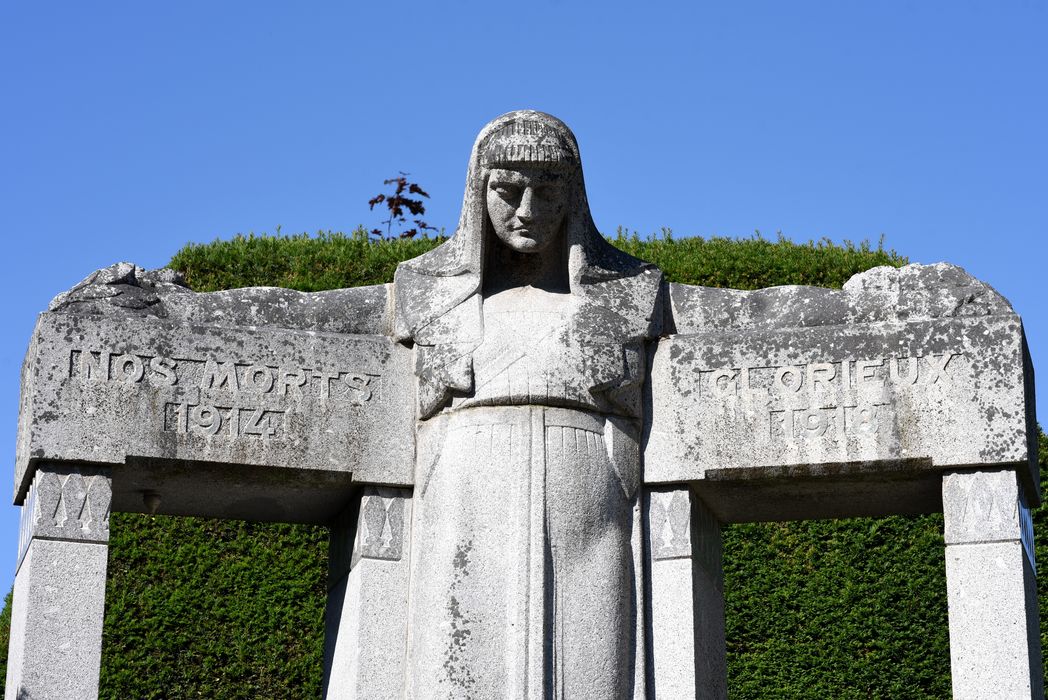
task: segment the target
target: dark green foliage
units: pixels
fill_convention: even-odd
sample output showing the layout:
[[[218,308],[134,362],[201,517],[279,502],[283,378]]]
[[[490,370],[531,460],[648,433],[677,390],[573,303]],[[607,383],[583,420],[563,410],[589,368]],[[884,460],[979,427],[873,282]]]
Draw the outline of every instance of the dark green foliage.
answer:
[[[198,291],[205,291],[254,286],[273,286],[308,291],[313,291],[391,282],[398,262],[420,255],[435,246],[438,240],[425,238],[369,241],[367,231],[359,229],[349,236],[330,232],[320,232],[314,237],[303,234],[289,237],[249,236],[238,235],[229,241],[217,240],[209,244],[188,244],[173,257],[170,266],[184,272],[189,286]]]
[[[327,537],[326,528],[115,513],[112,517],[100,698],[313,698],[320,697],[323,617],[326,592]]]
[[[758,234],[748,239],[708,238],[697,237],[676,239],[667,231],[660,237],[642,241],[636,234],[627,235],[621,228],[612,242],[618,247],[638,257],[658,265],[670,281],[689,284],[740,289],[754,289],[780,285],[810,285],[839,288],[854,274],[881,265],[899,266],[907,262],[905,258],[880,246],[873,248],[866,242],[856,245],[849,243],[839,246],[827,240],[796,244],[779,235],[776,242],[769,241]]]
[[[3,610],[0,613],[0,679],[6,679],[7,663],[7,651],[10,635],[11,613],[11,607],[13,590],[5,597]]]
[[[940,698],[950,696],[947,614],[941,516],[739,525],[727,528],[725,535],[725,578],[730,697],[735,698]]]
[[[725,530],[725,584],[728,624],[729,693],[732,698],[939,698],[950,695],[948,643],[941,516],[739,525]],[[321,528],[120,515],[113,517],[102,668],[102,698],[314,698],[319,696],[326,561],[325,533]],[[246,237],[183,248],[171,261],[198,291],[262,284],[311,290],[390,281],[397,263],[432,248],[434,240],[368,241],[365,231],[347,237],[336,234],[284,238]],[[674,282],[750,288],[790,283],[838,287],[852,274],[877,265],[905,263],[896,253],[865,245],[795,244],[788,241],[660,238],[646,242],[620,233],[614,244],[660,266]],[[1045,532],[1048,507],[1035,513],[1036,532]],[[1039,560],[1048,562],[1048,540],[1038,538]],[[1041,577],[1041,598],[1048,596],[1048,577]],[[1041,455],[1048,452],[1042,435]]]

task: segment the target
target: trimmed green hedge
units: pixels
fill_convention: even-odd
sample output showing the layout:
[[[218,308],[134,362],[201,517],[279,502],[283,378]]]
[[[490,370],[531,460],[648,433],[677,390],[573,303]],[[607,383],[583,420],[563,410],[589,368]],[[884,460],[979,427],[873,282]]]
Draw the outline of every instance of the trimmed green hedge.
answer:
[[[940,515],[921,517],[740,525],[725,530],[725,583],[728,631],[729,694],[733,698],[942,698],[950,694],[944,570]],[[113,514],[101,681],[102,698],[316,698],[320,692],[327,535],[324,528]],[[370,242],[362,231],[349,236],[327,233],[278,238],[253,236],[184,247],[171,261],[198,291],[259,284],[313,290],[390,281],[397,263],[431,249],[435,240]],[[619,234],[614,244],[661,267],[673,282],[744,288],[798,284],[838,287],[853,274],[877,265],[902,265],[906,260],[892,251],[861,245],[795,244],[785,240],[701,238],[643,240]],[[1048,542],[1038,537],[1039,561],[1048,561]],[[1044,532],[1044,507],[1034,513],[1037,532]],[[1048,588],[1042,577],[1042,601]]]

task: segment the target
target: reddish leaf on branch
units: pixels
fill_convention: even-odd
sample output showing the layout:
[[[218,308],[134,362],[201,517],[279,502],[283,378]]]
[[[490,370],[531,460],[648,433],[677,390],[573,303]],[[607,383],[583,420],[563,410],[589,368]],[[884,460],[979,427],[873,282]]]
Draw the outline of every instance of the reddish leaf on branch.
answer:
[[[386,226],[385,232],[378,228],[371,230],[371,235],[381,238],[394,238],[393,227],[395,223],[400,229],[407,224],[405,210],[415,217],[425,214],[425,206],[422,199],[409,196],[430,197],[418,184],[407,180],[409,173],[401,172],[399,177],[390,178],[383,181],[383,185],[396,185],[391,193],[381,193],[369,200],[369,208],[373,210],[376,204],[385,204],[390,217],[380,222]],[[420,231],[437,231],[436,227],[430,226],[420,219],[415,218],[416,227],[401,231],[399,238],[410,238],[418,235]]]

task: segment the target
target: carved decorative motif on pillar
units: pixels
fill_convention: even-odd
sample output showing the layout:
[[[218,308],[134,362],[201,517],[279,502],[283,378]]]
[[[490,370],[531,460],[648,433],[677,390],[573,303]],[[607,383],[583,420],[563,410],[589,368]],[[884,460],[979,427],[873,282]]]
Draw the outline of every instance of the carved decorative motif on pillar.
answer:
[[[396,561],[402,558],[405,508],[403,490],[375,487],[366,487],[362,497],[352,563],[353,567],[361,558]]]
[[[1021,540],[1025,554],[1032,568],[1036,571],[1034,550],[1032,517],[1021,482],[1013,470],[1004,469],[989,471],[958,471],[944,475],[943,488],[945,511],[944,535],[947,544]]]
[[[944,498],[952,503],[952,507],[946,508],[945,538],[947,543],[1011,540],[1019,539],[1019,504],[1018,483],[1015,472],[1008,470],[992,471],[970,471],[949,473],[944,476],[943,488]]]
[[[110,478],[97,470],[68,466],[54,467],[46,466],[38,469],[22,510],[20,528],[19,563],[24,555],[32,538],[41,538],[96,542],[107,542],[109,537],[109,522],[112,491]]]
[[[651,492],[649,503],[649,520],[652,560],[660,560],[691,557],[692,553],[691,530],[691,513],[690,500],[686,490],[678,489]]]

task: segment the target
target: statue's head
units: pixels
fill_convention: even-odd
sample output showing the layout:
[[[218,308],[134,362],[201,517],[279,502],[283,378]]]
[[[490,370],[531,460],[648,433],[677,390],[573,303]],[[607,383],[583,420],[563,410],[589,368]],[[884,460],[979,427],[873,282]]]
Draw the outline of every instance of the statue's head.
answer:
[[[529,109],[504,114],[485,125],[476,139],[470,158],[460,219],[453,237],[428,253],[400,264],[395,277],[396,302],[395,337],[425,344],[436,343],[439,331],[462,342],[463,328],[480,326],[463,322],[455,314],[479,315],[493,245],[521,254],[559,253],[555,258],[563,267],[567,290],[585,304],[601,308],[614,299],[615,315],[628,320],[628,325],[644,324],[651,310],[648,300],[659,288],[660,276],[656,268],[613,247],[598,232],[591,217],[577,142],[569,127],[551,115]]]
[[[493,233],[507,247],[519,253],[542,253],[560,239],[562,228],[575,185],[579,162],[574,140],[567,128],[547,115],[524,112],[517,119],[505,121],[482,137],[478,146],[479,164],[486,175],[484,186],[484,204]]]

